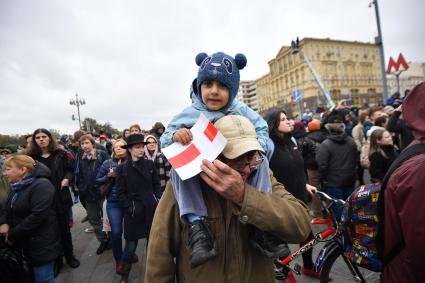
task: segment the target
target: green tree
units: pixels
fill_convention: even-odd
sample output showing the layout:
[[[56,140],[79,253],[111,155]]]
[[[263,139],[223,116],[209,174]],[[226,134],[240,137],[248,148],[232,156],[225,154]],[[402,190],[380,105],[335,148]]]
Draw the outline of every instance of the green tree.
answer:
[[[85,131],[98,134],[101,131],[105,132],[105,133],[114,135],[120,133],[118,129],[114,128],[113,127],[110,122],[105,122],[107,123],[102,124],[96,121],[95,119],[87,117],[82,122],[82,129]]]
[[[11,147],[11,146],[15,148],[19,145],[21,145],[26,144],[25,137],[25,135],[10,135],[12,136],[6,135],[1,135],[0,133],[0,148]]]

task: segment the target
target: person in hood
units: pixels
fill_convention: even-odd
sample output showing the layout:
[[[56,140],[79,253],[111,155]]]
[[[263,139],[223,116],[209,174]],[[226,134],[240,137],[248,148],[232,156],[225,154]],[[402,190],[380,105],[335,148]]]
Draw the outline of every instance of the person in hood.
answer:
[[[61,254],[62,247],[60,239],[60,234],[58,224],[56,219],[55,188],[48,178],[50,177],[50,171],[47,167],[40,163],[36,163],[32,158],[26,155],[18,155],[8,158],[5,162],[5,174],[11,183],[12,191],[8,200],[5,214],[0,219],[0,236],[5,238],[6,242],[21,249],[28,260],[32,269],[35,282],[54,282],[54,262]],[[14,276],[16,281],[18,275]]]
[[[165,130],[165,126],[160,122],[156,122],[152,128],[150,132],[153,136],[154,134],[157,139],[159,139],[161,137]]]
[[[210,55],[203,53],[196,55],[196,63],[199,68],[191,106],[185,109],[171,121],[160,140],[162,149],[177,141],[185,146],[193,140],[190,128],[195,124],[201,113],[213,123],[225,115],[240,115],[249,119],[254,125],[259,142],[264,150],[262,154],[272,152],[272,146],[269,140],[267,123],[260,115],[243,103],[235,99],[238,92],[240,80],[239,70],[246,66],[247,60],[243,54],[236,54],[235,58],[221,52]],[[171,178],[175,195],[180,208],[182,222],[190,225],[190,235],[196,235],[189,237],[189,242],[192,252],[190,260],[192,268],[204,263],[214,257],[216,253],[214,248],[212,236],[207,229],[206,218],[208,214],[207,208],[204,202],[200,185],[199,174],[183,182],[173,169],[171,170]],[[266,192],[271,192],[271,185],[268,174],[268,164],[267,159],[256,172],[256,182],[266,182],[262,189]],[[197,234],[192,231],[199,231]]]
[[[329,133],[328,137],[321,144],[316,157],[320,179],[323,185],[322,190],[334,198],[345,200],[353,192],[356,180],[356,169],[358,157],[357,147],[352,137],[348,136],[345,131],[345,127],[342,116],[335,112],[328,117],[325,127]],[[334,209],[337,218],[341,215],[342,210],[339,207]]]
[[[425,213],[423,213],[423,206],[425,202],[425,154],[420,154],[411,158],[396,169],[389,179],[384,194],[384,255],[388,255],[391,250],[399,243],[404,243],[403,248],[385,268],[383,272],[382,282],[386,283],[391,282],[423,282],[424,278],[423,265],[423,260],[425,256],[425,243],[423,240],[425,237]],[[415,87],[406,97],[403,102],[403,117],[407,127],[411,129],[414,139],[409,146],[420,144],[425,144],[425,81]]]
[[[170,178],[171,165],[170,164],[164,155],[160,152],[158,139],[153,135],[146,135],[145,138],[145,142],[146,144],[144,148],[144,152],[145,152],[144,156],[145,158],[153,161],[159,177],[161,189],[160,192],[161,197],[166,187],[167,182]]]

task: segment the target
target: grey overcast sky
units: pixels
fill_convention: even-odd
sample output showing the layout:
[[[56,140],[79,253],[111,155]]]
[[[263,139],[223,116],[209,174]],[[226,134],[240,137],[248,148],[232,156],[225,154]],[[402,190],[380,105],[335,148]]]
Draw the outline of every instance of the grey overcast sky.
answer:
[[[275,57],[282,45],[287,45],[296,37],[327,38],[354,41],[373,42],[377,29],[374,9],[368,7],[371,0],[251,0],[201,0],[159,1],[65,0],[0,0],[0,134],[27,134],[40,127],[57,129],[62,133],[72,133],[79,125],[70,117],[77,112],[76,107],[69,105],[69,100],[77,93],[86,100],[86,105],[81,107],[81,118],[91,117],[102,123],[108,121],[115,127],[121,130],[134,123],[138,123],[147,130],[157,121],[167,124],[173,116],[189,105],[189,86],[197,71],[195,56],[200,52],[214,53],[221,50],[233,56],[237,53],[244,53],[248,59],[248,65],[241,72],[241,79],[256,79],[268,72],[268,61]],[[386,60],[402,51],[407,61],[425,62],[425,0],[380,0],[379,4],[385,49]]]

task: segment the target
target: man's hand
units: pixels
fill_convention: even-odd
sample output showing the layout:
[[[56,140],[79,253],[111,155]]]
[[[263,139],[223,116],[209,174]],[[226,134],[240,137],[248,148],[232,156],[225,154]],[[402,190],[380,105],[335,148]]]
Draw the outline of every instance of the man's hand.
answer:
[[[1,225],[0,226],[0,235],[6,238],[6,240],[8,235],[9,229],[9,225],[7,224],[3,224]]]
[[[182,144],[182,145],[186,145],[190,143],[191,142],[193,138],[192,134],[190,130],[185,128],[181,128],[175,132],[172,138],[174,142],[178,142]]]
[[[62,180],[61,183],[61,188],[68,187],[69,187],[69,180],[66,178]]]
[[[220,160],[216,160],[212,163],[204,159],[201,166],[202,171],[200,175],[203,180],[213,189],[224,198],[229,200],[233,202],[238,205],[242,205],[244,197],[245,191],[245,184],[240,173],[239,173],[221,161]]]
[[[306,189],[309,194],[311,197],[317,192],[317,188],[311,185],[307,184],[306,185]]]

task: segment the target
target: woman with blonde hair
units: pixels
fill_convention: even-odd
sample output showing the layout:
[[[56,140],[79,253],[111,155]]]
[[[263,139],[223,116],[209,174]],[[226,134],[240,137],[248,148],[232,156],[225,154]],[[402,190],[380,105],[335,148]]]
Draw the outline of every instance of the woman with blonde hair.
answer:
[[[0,219],[0,235],[4,237],[7,242],[21,249],[31,265],[35,282],[54,282],[54,262],[57,257],[61,255],[62,246],[60,240],[60,233],[58,224],[56,218],[54,196],[55,198],[55,188],[49,180],[50,172],[47,167],[26,155],[17,155],[9,158],[5,161],[5,165],[4,173],[10,181],[12,189],[7,204],[5,213]]]
[[[122,243],[123,223],[124,215],[127,205],[124,198],[117,185],[116,178],[116,170],[117,166],[125,162],[128,154],[126,149],[124,148],[127,144],[124,139],[118,139],[113,143],[111,159],[104,161],[97,174],[96,179],[96,183],[100,186],[107,182],[111,182],[110,190],[105,195],[107,203],[106,204],[106,210],[111,228],[111,235],[113,255],[116,262],[116,274],[123,274],[122,253],[123,255]]]
[[[394,146],[392,137],[389,131],[380,128],[373,131],[369,139],[370,143],[369,152],[370,167],[369,169],[371,177],[372,182],[382,181],[385,175],[392,163],[396,158],[398,156],[398,152],[395,146]]]

